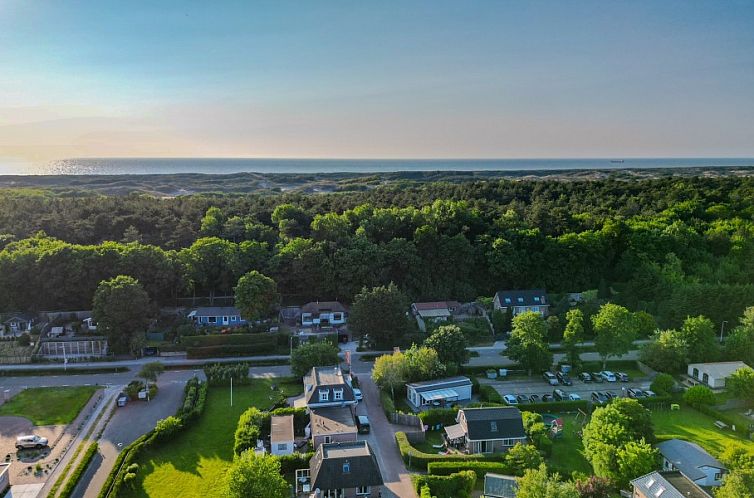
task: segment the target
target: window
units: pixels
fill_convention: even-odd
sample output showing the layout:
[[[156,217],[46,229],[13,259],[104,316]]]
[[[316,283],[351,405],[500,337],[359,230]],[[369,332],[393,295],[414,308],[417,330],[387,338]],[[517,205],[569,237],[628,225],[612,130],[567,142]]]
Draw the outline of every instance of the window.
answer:
[[[532,306],[531,309],[531,311],[535,312],[539,312],[540,310],[539,306]]]
[[[504,300],[506,304],[511,304],[511,298],[507,297]]]
[[[540,302],[540,298],[539,296],[535,296],[534,299],[534,301],[538,303]]]
[[[343,400],[343,389],[339,389],[333,391],[335,401],[342,400]]]
[[[716,480],[721,480],[722,478],[722,472],[717,472],[719,473],[715,473],[714,478]]]
[[[347,461],[343,463],[343,473],[346,474],[350,473],[350,463]]]
[[[654,477],[653,477],[649,479],[646,484],[647,488],[651,488],[655,483],[655,481]]]
[[[325,444],[333,442],[332,441],[332,437],[328,435],[325,435],[324,438],[324,442]]]
[[[356,493],[358,495],[368,495],[370,492],[370,487],[368,486],[359,486],[358,488],[357,486]]]
[[[320,390],[319,393],[319,401],[321,402],[325,402],[329,401],[329,391],[327,390]]]
[[[212,317],[208,317],[208,322],[211,323],[216,323],[217,321],[217,317],[211,316]]]
[[[235,322],[236,320],[237,322],[237,318],[236,316],[232,316],[231,319],[231,321]]]
[[[277,450],[279,451],[283,451],[287,450],[287,443],[281,443],[277,445]]]
[[[518,297],[517,300],[518,303],[523,303],[524,301],[523,297]]]
[[[490,424],[490,428],[491,432],[497,432],[497,430],[498,430],[496,421],[491,421]]]

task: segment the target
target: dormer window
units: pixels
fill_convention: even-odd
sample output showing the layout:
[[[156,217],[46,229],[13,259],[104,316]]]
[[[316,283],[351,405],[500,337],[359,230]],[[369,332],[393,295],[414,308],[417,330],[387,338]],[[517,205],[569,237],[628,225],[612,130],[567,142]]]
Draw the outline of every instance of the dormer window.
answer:
[[[343,463],[343,473],[346,474],[350,473],[350,462],[347,461]]]
[[[540,298],[539,296],[535,296],[534,299],[535,302],[540,302]]]
[[[496,421],[491,421],[490,424],[490,428],[491,432],[497,432],[498,430]]]
[[[506,304],[511,304],[511,298],[507,297],[504,300]]]
[[[517,299],[518,303],[523,303],[524,301],[523,297],[518,297]]]
[[[321,402],[325,402],[329,401],[329,391],[327,390],[320,390],[319,393],[319,401]]]
[[[337,389],[333,391],[334,396],[334,400],[337,401],[343,400],[343,389]]]

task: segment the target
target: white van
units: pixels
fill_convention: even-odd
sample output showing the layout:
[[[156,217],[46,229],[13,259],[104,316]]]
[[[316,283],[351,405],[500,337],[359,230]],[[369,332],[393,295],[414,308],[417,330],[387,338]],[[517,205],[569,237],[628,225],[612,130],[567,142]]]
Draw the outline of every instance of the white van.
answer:
[[[602,378],[607,382],[617,382],[617,378],[615,374],[613,372],[609,371],[602,371],[601,374]]]

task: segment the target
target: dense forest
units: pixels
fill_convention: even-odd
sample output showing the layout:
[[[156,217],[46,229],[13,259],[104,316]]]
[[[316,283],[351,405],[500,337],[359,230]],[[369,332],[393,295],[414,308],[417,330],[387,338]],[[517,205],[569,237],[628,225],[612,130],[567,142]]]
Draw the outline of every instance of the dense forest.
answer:
[[[411,299],[468,299],[491,295],[496,289],[542,287],[553,293],[598,289],[601,296],[656,316],[661,326],[677,327],[687,315],[704,314],[716,322],[733,322],[754,299],[754,177],[669,177],[643,180],[491,180],[454,183],[389,184],[366,190],[313,194],[294,193],[208,194],[161,198],[140,194],[113,196],[90,194],[62,195],[43,190],[6,189],[0,195],[0,310],[89,309],[98,282],[122,273],[137,278],[157,304],[174,305],[177,297],[231,292],[240,276],[254,269],[274,278],[286,304],[315,299],[340,299],[348,303],[361,288],[395,282]]]

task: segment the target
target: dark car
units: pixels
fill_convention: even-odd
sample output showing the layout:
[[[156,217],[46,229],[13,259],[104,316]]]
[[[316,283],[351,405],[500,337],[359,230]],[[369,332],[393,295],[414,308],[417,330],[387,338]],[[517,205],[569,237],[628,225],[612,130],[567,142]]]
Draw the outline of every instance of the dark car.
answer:
[[[560,389],[556,389],[554,390],[553,391],[553,398],[555,401],[559,401],[568,400],[568,394],[564,391]]]
[[[547,371],[542,374],[543,378],[549,385],[554,386],[558,385],[558,380],[556,376],[552,372],[548,371]]]
[[[631,398],[638,399],[645,398],[646,394],[641,389],[635,388],[629,388],[627,391],[628,396]]]
[[[628,382],[630,381],[630,377],[625,373],[621,372],[616,372],[615,375],[620,382]]]
[[[614,399],[618,397],[618,395],[616,392],[612,391],[605,391],[604,393],[610,400]]]
[[[587,382],[592,382],[592,378],[590,374],[587,372],[583,372],[579,374],[579,378],[582,382],[589,383]]]
[[[589,375],[591,375],[593,381],[597,383],[603,383],[604,381],[604,379],[602,377],[600,372],[593,372]]]
[[[363,434],[368,434],[370,431],[370,425],[368,417],[363,415],[356,416],[356,424],[358,433]]]
[[[554,399],[552,395],[548,394],[544,394],[543,396],[542,394],[542,402],[550,402],[554,401]]]
[[[517,401],[520,403],[526,403],[530,400],[529,399],[526,395],[520,394],[516,396]]]
[[[594,404],[603,405],[609,402],[610,398],[603,392],[592,392],[591,395],[591,399]]]
[[[558,372],[556,375],[557,380],[563,385],[567,386],[571,386],[572,382],[568,374],[562,372]]]
[[[529,397],[529,401],[532,403],[538,403],[542,400],[539,395],[535,394],[533,394]]]

